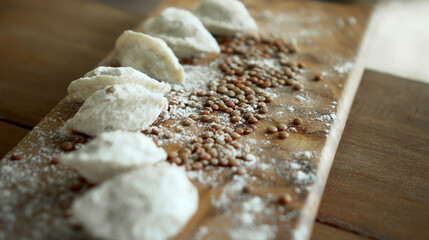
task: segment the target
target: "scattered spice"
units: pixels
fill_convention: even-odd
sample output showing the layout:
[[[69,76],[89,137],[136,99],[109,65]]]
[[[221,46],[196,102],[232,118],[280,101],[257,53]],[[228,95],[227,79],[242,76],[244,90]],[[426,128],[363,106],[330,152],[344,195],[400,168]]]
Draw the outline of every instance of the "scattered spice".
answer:
[[[22,159],[24,155],[25,154],[20,153],[22,154],[13,154],[10,159],[14,161],[17,161]]]
[[[289,134],[287,132],[281,131],[283,132],[279,132],[278,135],[279,139],[287,139],[285,138],[289,137]]]
[[[274,126],[270,126],[267,128],[267,132],[270,133],[275,133],[279,130]]]
[[[286,193],[284,194],[283,194],[278,198],[280,199],[278,199],[280,203],[286,205],[291,203],[292,201],[292,196],[290,194]]]

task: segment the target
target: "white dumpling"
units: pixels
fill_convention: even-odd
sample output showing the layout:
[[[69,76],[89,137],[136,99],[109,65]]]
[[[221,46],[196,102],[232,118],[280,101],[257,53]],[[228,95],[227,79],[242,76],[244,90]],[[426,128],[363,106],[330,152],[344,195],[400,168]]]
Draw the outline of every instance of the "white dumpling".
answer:
[[[185,79],[184,70],[179,61],[167,44],[161,39],[127,29],[117,40],[115,46],[115,57],[122,66],[127,66],[132,67],[158,80],[176,83],[183,83]]]
[[[96,91],[104,88],[109,85],[129,83],[138,84],[155,93],[166,93],[172,88],[167,84],[156,80],[139,71],[129,67],[109,67],[101,66],[89,72],[83,77],[71,82],[68,88],[68,98],[72,100],[83,101],[85,100]]]
[[[141,86],[136,84],[121,84],[119,85],[112,85],[97,91],[86,100],[74,117],[68,120],[63,127],[63,131],[68,132],[74,131],[86,134],[90,136],[95,136],[101,133],[118,130],[131,131],[140,131],[145,129],[156,120],[162,111],[166,111],[168,107],[168,100],[159,93],[153,93]]]
[[[120,130],[116,131],[102,133],[88,143],[77,150],[66,154],[61,157],[60,161],[71,166],[90,182],[94,183],[98,183],[105,180],[122,173],[131,171],[141,167],[153,165],[154,163],[166,160],[167,155],[163,148],[157,147],[151,138],[139,132],[128,132]]]
[[[188,57],[203,53],[213,53],[217,54],[221,52],[218,44],[214,37],[210,34],[198,18],[188,10],[181,9],[170,7],[164,10],[157,16],[146,21],[144,25],[144,31],[148,34],[163,39],[178,57]]]
[[[87,232],[97,239],[146,240],[161,240],[170,239],[179,233],[197,210],[199,198],[197,189],[189,180],[184,168],[165,163],[149,167],[144,167],[132,172],[126,173],[104,182],[99,186],[93,188],[75,201],[72,206],[72,212],[74,220],[82,225]]]
[[[216,35],[232,35],[238,32],[252,32],[257,31],[258,28],[256,23],[249,13],[244,4],[237,0],[204,0],[192,11],[201,21],[208,30],[212,33]]]

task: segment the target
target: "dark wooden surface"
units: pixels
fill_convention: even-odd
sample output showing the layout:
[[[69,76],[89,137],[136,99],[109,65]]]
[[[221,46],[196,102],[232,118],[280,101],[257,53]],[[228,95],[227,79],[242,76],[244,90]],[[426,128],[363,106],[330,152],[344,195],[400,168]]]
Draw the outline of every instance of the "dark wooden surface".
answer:
[[[65,95],[69,82],[81,76],[93,68],[112,48],[117,36],[125,29],[138,23],[142,17],[120,11],[111,7],[89,1],[53,0],[43,0],[39,1],[27,0],[20,0],[16,1],[0,1],[0,54],[0,118],[5,121],[16,123],[30,128],[35,126]]]
[[[429,191],[425,175],[428,171],[428,137],[429,115],[427,106],[429,91],[429,85],[427,85],[368,71],[364,78],[355,102],[333,166],[314,230],[313,239],[366,239],[361,235],[384,239],[425,239],[429,234],[424,228],[429,219],[427,195]],[[124,13],[99,4],[72,0],[53,1],[45,0],[39,7],[32,5],[33,11],[26,7],[31,1],[20,0],[12,3],[1,2],[0,14],[1,18],[1,46],[0,119],[0,153],[4,154],[29,130],[6,122],[7,121],[31,128],[64,96],[69,82],[92,68],[111,48],[116,37],[123,29],[131,27],[141,20],[141,17]],[[73,10],[79,7],[79,14],[91,15],[98,12],[100,16],[80,22],[79,29],[87,29],[80,31],[93,32],[93,37],[73,36],[52,26],[48,19],[54,17],[58,20],[70,18]],[[59,14],[56,10],[62,6],[71,6],[65,13]],[[17,50],[28,50],[27,55],[16,55]],[[34,34],[32,39],[21,37],[25,34]],[[88,50],[89,45],[99,50]],[[12,43],[13,50],[5,46]],[[65,26],[73,27],[72,22]],[[109,28],[99,32],[102,28]]]
[[[386,239],[429,239],[429,180],[429,85],[374,72],[367,72],[364,77],[352,108],[328,181],[318,216],[319,221],[375,238]]]

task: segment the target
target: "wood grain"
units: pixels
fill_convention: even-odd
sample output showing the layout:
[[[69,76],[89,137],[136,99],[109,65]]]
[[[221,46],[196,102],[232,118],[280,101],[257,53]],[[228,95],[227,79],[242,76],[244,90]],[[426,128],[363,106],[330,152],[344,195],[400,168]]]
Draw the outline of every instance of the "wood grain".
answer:
[[[355,101],[341,142],[333,166],[319,212],[318,220],[368,236],[383,239],[429,239],[429,230],[427,226],[429,219],[429,182],[427,181],[429,169],[429,85],[374,72],[367,71],[365,75]]]
[[[117,36],[125,29],[130,27],[141,21],[141,17],[89,1],[79,0],[75,1],[71,0],[43,0],[39,1],[25,0],[18,1],[0,1],[0,51],[3,55],[0,59],[0,119],[6,120],[30,127],[34,127],[65,95],[69,82],[81,76],[94,67],[111,49]]]
[[[295,20],[292,25],[279,26],[287,33],[297,32],[306,27],[314,27],[314,23],[307,16],[320,16],[323,20],[319,26],[319,30],[324,34],[311,37],[297,36],[300,52],[295,60],[304,61],[310,70],[305,77],[309,79],[315,74],[340,62],[351,61],[354,65],[354,71],[338,74],[331,73],[328,81],[322,82],[330,87],[324,90],[322,84],[316,85],[307,81],[309,93],[316,95],[319,101],[315,107],[328,107],[333,100],[339,102],[337,110],[338,120],[331,126],[329,137],[318,136],[317,132],[324,128],[319,124],[309,122],[304,125],[304,131],[294,134],[290,138],[289,147],[277,141],[272,142],[273,146],[279,145],[284,148],[272,155],[280,159],[300,149],[313,150],[320,158],[311,159],[311,164],[316,172],[316,181],[310,184],[310,191],[305,190],[296,196],[296,201],[290,206],[296,214],[294,220],[278,227],[277,238],[291,238],[297,234],[308,239],[330,166],[355,92],[359,83],[362,66],[357,55],[369,15],[369,10],[355,7],[313,3],[270,1],[271,10],[275,13],[283,12],[290,15]],[[62,138],[55,134],[57,128],[76,111],[77,106],[63,100],[38,126],[36,131],[32,131],[12,152],[22,152],[26,155],[21,162],[16,164],[4,159],[0,164],[9,167],[22,167],[33,164],[30,155],[38,157],[34,169],[34,175],[43,176],[37,170],[36,166],[46,168],[52,157],[60,154],[59,148]],[[210,198],[218,195],[222,188],[206,191],[205,186],[199,186],[201,200],[199,210],[178,238],[187,239],[195,236],[196,232],[201,224],[207,225],[212,232],[209,236],[226,237],[226,233],[217,231],[219,224],[225,224],[223,216],[215,211],[210,203]],[[263,197],[270,193],[275,196],[286,191],[291,193],[294,189],[281,181],[269,188],[260,189]],[[65,224],[67,215],[63,211],[64,206],[54,201],[50,209],[44,210],[51,214],[57,216],[58,224]],[[27,224],[39,216],[28,216],[22,212],[23,221],[19,221],[12,232],[18,236],[28,236],[29,232],[20,232],[16,229],[34,227]],[[358,20],[358,24],[346,30],[336,28],[336,21],[338,17],[346,18],[354,15]],[[46,233],[46,238],[55,238],[60,236],[64,239],[88,238],[83,232],[73,232],[74,235],[58,235],[62,232],[58,228]],[[258,1],[246,1],[253,14],[257,15],[262,7]],[[80,194],[67,192],[67,189],[60,189],[60,195],[66,196],[68,204]],[[294,102],[298,106],[292,95],[282,95],[281,101],[269,107],[275,109],[282,102]],[[70,174],[71,169],[60,165],[52,175]],[[264,130],[269,122],[265,122],[257,129],[255,139],[264,135]],[[302,113],[295,113],[276,119],[283,121],[298,116]],[[190,6],[190,1],[174,1],[174,6]],[[262,29],[270,23],[259,16],[258,20]],[[255,170],[251,173],[259,177],[260,183],[264,183],[263,174]],[[9,191],[20,196],[21,192],[12,187]],[[39,140],[41,133],[48,133],[43,142]],[[17,215],[23,210],[21,206],[14,209]],[[324,58],[324,53],[328,56],[334,55],[333,59]],[[52,154],[46,156],[47,149],[51,149]],[[318,51],[315,52],[314,44],[316,42]],[[230,172],[226,171],[226,177],[230,177]],[[163,6],[173,3],[166,1]],[[37,156],[42,152],[38,150],[43,150],[43,155]],[[41,184],[47,184],[51,187],[51,182]],[[267,150],[273,149],[268,145]],[[226,224],[223,229],[228,229]],[[56,146],[53,150],[50,146]],[[82,191],[86,190],[85,186]]]
[[[29,130],[6,122],[0,121],[0,156],[2,157],[20,141],[29,131]]]

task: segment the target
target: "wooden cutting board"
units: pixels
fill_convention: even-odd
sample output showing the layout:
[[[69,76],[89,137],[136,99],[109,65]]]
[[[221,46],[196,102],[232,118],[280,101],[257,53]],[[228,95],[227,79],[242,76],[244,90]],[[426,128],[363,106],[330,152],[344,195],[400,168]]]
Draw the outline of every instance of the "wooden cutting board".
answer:
[[[305,163],[309,166],[307,170],[313,174],[310,180],[300,184],[288,182],[283,178],[271,175],[269,170],[260,168],[248,171],[258,179],[251,184],[256,190],[251,199],[257,197],[262,200],[271,211],[263,211],[255,215],[255,222],[260,221],[252,229],[260,229],[264,236],[272,235],[279,239],[296,238],[308,238],[311,230],[326,180],[363,68],[359,50],[362,43],[370,14],[369,10],[350,6],[315,3],[272,1],[262,3],[258,1],[245,1],[248,7],[263,31],[270,32],[275,31],[296,42],[299,50],[295,59],[305,63],[308,70],[304,75],[305,96],[291,91],[281,92],[278,102],[274,101],[269,107],[270,110],[284,111],[277,121],[286,121],[298,116],[304,119],[302,131],[292,132],[287,141],[282,143],[272,139],[265,150],[277,159]],[[56,131],[66,119],[72,116],[79,106],[64,100],[0,162],[2,173],[1,177],[4,196],[8,195],[8,209],[2,208],[3,217],[1,227],[3,231],[17,237],[30,236],[37,238],[88,239],[87,234],[69,225],[67,209],[74,198],[82,194],[89,187],[79,181],[76,173],[66,166],[50,164],[52,157],[61,154],[60,145],[66,139],[59,137]],[[232,171],[226,170],[221,174],[227,180],[218,187],[209,188],[200,184],[200,209],[178,238],[240,238],[239,228],[227,220],[229,216],[213,207],[212,200],[218,198],[227,187],[233,175]],[[278,195],[289,191],[294,197],[294,202],[281,210],[275,200]],[[189,8],[194,4],[190,1],[164,1],[155,13],[167,6],[176,6]],[[253,138],[267,138],[265,131],[270,121],[259,124]],[[316,83],[311,79],[320,72],[328,73],[323,81]],[[19,161],[9,161],[10,156],[15,153],[24,153],[24,158]],[[283,171],[297,181],[298,171],[288,168]],[[288,112],[281,108],[286,100],[296,111]],[[326,120],[327,108],[332,108],[336,118]],[[312,108],[317,115],[305,116],[305,111]],[[272,151],[273,147],[288,146],[276,152]],[[269,167],[268,159],[262,159],[265,165]],[[232,212],[240,214],[240,206]],[[322,109],[326,111],[323,115],[319,115]],[[30,229],[24,232],[19,229]],[[309,157],[304,153],[311,153]],[[307,100],[314,104],[309,105]]]

